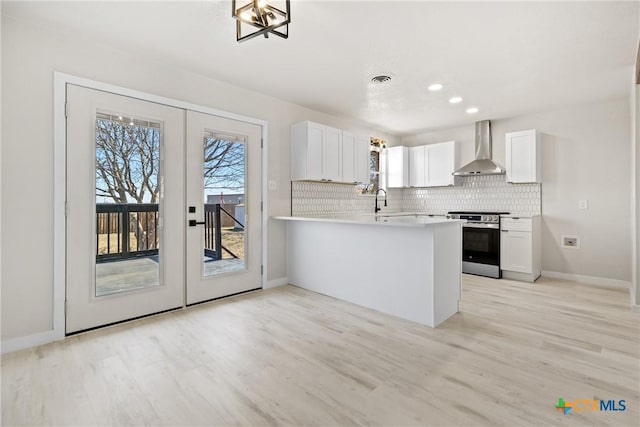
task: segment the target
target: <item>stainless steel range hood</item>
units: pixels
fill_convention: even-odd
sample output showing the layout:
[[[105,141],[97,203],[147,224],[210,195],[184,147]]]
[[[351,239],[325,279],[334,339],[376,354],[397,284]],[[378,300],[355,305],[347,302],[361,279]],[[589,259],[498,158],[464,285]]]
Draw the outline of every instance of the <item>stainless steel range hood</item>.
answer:
[[[475,122],[475,155],[476,159],[463,167],[453,172],[453,175],[458,176],[493,175],[505,174],[505,168],[492,160],[492,145],[491,124],[489,120]]]

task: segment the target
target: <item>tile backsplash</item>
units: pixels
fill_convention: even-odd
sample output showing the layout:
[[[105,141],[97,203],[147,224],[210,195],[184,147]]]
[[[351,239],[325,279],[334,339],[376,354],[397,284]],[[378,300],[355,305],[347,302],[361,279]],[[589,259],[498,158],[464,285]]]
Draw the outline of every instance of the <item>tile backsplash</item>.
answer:
[[[532,215],[541,214],[541,184],[507,184],[504,175],[484,175],[486,176],[462,177],[462,185],[453,187],[388,189],[388,206],[381,212],[423,212],[433,214],[443,214],[449,211],[469,211],[508,212],[518,215]],[[359,194],[354,185],[303,181],[291,182],[292,199],[291,210],[293,216],[325,216],[372,213],[374,208],[374,196],[370,194]],[[379,195],[379,200],[383,200],[383,196]]]
[[[293,216],[325,216],[374,213],[375,196],[371,194],[359,194],[354,185],[316,182],[308,181],[295,181],[291,183],[292,197],[291,212]],[[388,207],[383,206],[384,194],[379,195],[379,206],[383,207],[383,212],[398,212],[402,210],[403,200],[402,189],[390,189],[387,193]]]
[[[451,187],[415,188],[403,189],[403,211],[432,213],[441,214],[450,211],[473,211],[496,212],[507,212],[518,215],[536,215],[541,214],[541,184],[510,184],[506,182],[504,175],[484,175],[484,176],[462,177],[462,185]]]

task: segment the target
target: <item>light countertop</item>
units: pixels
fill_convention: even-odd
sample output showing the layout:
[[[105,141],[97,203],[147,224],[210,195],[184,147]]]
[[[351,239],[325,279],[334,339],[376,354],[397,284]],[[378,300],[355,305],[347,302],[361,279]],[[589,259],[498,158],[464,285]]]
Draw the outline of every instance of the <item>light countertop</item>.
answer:
[[[440,224],[463,223],[467,220],[452,220],[426,214],[396,213],[384,214],[369,214],[349,215],[329,217],[313,217],[291,216],[276,216],[272,218],[277,220],[311,222],[339,223],[390,226],[415,227],[427,227]]]

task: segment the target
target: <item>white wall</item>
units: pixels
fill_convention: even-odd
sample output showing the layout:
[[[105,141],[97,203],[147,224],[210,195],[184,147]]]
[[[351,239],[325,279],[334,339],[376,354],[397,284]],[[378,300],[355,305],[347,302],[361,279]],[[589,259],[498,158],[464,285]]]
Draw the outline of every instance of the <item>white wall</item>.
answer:
[[[631,281],[631,218],[629,206],[631,175],[629,158],[631,154],[630,111],[628,98],[620,98],[589,104],[506,119],[492,120],[493,142],[493,157],[499,164],[505,165],[505,133],[535,128],[542,133],[543,157],[542,211],[543,215],[543,270],[626,281]],[[474,125],[459,128],[442,130],[402,138],[402,144],[410,146],[452,140],[462,141],[464,163],[474,158]],[[581,249],[562,249],[560,243],[561,235],[578,235],[580,240]],[[589,210],[578,210],[579,199],[589,199]]]
[[[634,191],[633,198],[633,208],[632,227],[634,239],[633,240],[633,253],[634,259],[631,284],[632,284],[632,290],[631,294],[634,306],[640,305],[640,205],[640,84],[635,84],[631,92],[631,131],[633,135],[631,143],[635,149],[632,151],[634,155],[632,160],[633,166],[632,186]]]
[[[2,174],[0,169],[0,301],[2,300],[2,243],[1,245],[2,239],[2,190],[1,192],[2,184]],[[2,127],[1,123],[2,119],[2,104],[0,101],[0,168],[2,164]],[[2,57],[0,54],[0,81],[1,83],[2,77]],[[2,24],[0,20],[0,47],[2,44]],[[2,85],[0,84],[0,100],[2,99]],[[0,16],[2,9],[2,3],[0,0]],[[2,321],[0,317],[0,328],[1,330]]]
[[[289,214],[290,207],[290,124],[308,119],[345,129],[394,141],[392,137],[353,122],[321,113],[182,70],[175,64],[147,60],[141,55],[132,55],[71,35],[60,34],[3,16],[2,24],[2,125],[4,140],[2,148],[2,306],[2,340],[50,330],[52,326],[52,208],[53,72],[58,71],[265,120],[269,122],[269,148],[268,159],[269,179],[277,181],[278,189],[269,193],[269,215]],[[271,220],[268,238],[268,280],[286,276],[286,240],[284,224]]]

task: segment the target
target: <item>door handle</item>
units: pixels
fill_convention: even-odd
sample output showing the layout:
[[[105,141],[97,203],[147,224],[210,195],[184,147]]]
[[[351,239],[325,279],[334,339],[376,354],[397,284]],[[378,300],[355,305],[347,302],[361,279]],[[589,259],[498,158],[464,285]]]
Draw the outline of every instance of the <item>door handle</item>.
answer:
[[[205,223],[205,221],[197,222],[199,221],[193,220],[189,220],[189,226],[191,227],[195,227],[197,225],[204,225]]]

